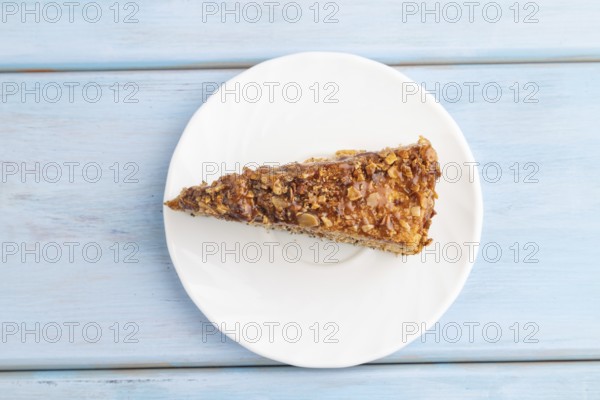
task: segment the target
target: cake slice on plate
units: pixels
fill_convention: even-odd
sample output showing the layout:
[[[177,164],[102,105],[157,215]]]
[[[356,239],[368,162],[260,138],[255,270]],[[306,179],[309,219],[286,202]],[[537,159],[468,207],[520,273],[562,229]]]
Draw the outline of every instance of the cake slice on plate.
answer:
[[[437,155],[429,141],[421,137],[416,144],[373,152],[340,150],[331,159],[311,159],[301,163],[292,163],[277,167],[263,166],[256,169],[244,168],[240,174],[233,173],[222,176],[210,184],[204,182],[200,185],[183,189],[178,197],[165,203],[171,209],[190,213],[197,216],[207,216],[326,238],[338,242],[355,244],[400,254],[416,254],[432,241],[427,234],[435,213],[434,204],[437,197],[435,185],[440,173]]]

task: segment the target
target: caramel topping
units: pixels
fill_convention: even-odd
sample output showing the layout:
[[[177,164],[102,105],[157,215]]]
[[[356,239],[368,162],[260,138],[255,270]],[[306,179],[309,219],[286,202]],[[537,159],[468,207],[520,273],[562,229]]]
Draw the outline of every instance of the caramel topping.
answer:
[[[260,167],[255,170],[245,168],[241,174],[224,175],[210,185],[204,184],[183,190],[178,198],[165,203],[173,209],[187,211],[199,215],[208,215],[224,219],[278,227],[298,227],[309,233],[330,237],[335,235],[356,243],[367,241],[368,245],[390,251],[411,254],[417,252],[431,241],[427,235],[434,214],[435,184],[440,175],[436,152],[425,138],[421,138],[417,144],[398,148],[388,148],[378,152],[339,151],[334,159],[313,159],[303,163],[292,163],[277,168]]]

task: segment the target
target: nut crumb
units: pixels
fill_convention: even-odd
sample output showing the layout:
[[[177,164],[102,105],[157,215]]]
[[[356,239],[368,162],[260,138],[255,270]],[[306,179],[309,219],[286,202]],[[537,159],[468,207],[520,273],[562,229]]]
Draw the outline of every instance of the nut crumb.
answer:
[[[400,174],[396,166],[391,166],[387,171],[388,176],[393,179],[397,179],[400,175]]]
[[[322,216],[321,219],[326,227],[331,227],[333,224],[330,219],[324,216]]]
[[[352,201],[358,200],[359,199],[363,197],[360,191],[357,190],[354,186],[350,186],[347,191],[348,198]]]
[[[384,158],[385,162],[389,165],[393,164],[397,159],[397,158],[396,154],[392,151]]]
[[[367,199],[367,205],[370,207],[376,207],[379,203],[379,194],[376,192],[374,192],[369,195]]]
[[[362,232],[367,232],[373,229],[374,227],[374,225],[370,224],[366,224],[368,225],[364,225],[360,228],[364,231]]]

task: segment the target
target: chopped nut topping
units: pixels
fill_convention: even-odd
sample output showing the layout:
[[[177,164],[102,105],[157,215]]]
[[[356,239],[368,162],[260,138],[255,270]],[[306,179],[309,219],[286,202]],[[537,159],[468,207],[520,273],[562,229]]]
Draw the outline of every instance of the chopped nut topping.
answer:
[[[281,210],[289,206],[289,204],[284,198],[280,197],[274,196],[271,200],[273,204],[277,210]]]
[[[330,227],[334,224],[331,221],[331,220],[324,216],[322,216],[321,219],[326,227]]]
[[[437,159],[437,155],[435,151],[432,147],[429,147],[425,152],[425,156],[428,162],[435,162]]]
[[[319,226],[319,221],[317,217],[312,214],[309,213],[306,213],[298,215],[298,222],[301,227],[314,227]]]
[[[371,176],[377,171],[377,165],[372,162],[368,164],[365,169],[368,175]]]
[[[406,231],[410,231],[411,230],[410,226],[406,221],[402,220],[399,221],[401,227],[405,229]]]
[[[354,175],[355,179],[359,182],[361,182],[365,181],[365,177],[362,171],[363,170],[359,168],[355,170]]]
[[[404,163],[401,167],[401,171],[403,175],[404,175],[408,178],[413,178],[412,170],[411,169],[409,165],[405,164]]]
[[[387,171],[388,176],[393,179],[397,179],[400,175],[400,174],[396,166],[391,166]]]
[[[263,166],[256,169],[244,168],[241,174],[224,175],[209,185],[205,183],[182,190],[178,197],[166,203],[171,209],[191,212],[195,215],[202,215],[299,232],[303,232],[337,241],[359,244],[396,253],[411,254],[417,253],[432,240],[428,236],[431,219],[435,214],[434,205],[436,197],[435,184],[440,175],[440,169],[435,151],[426,139],[420,139],[417,144],[378,152],[342,151],[333,159],[313,159],[312,162],[287,164],[276,168]]]
[[[392,150],[385,158],[385,162],[389,165],[393,164],[398,158],[394,152]]]
[[[362,198],[362,196],[361,192],[357,190],[354,186],[350,186],[347,191],[348,195],[348,198],[352,201],[358,200],[358,199]]]
[[[284,193],[284,189],[282,184],[279,180],[275,180],[275,181],[273,184],[273,193],[277,195],[282,195],[280,194]]]
[[[364,231],[362,232],[367,232],[373,229],[374,227],[374,225],[370,224],[366,224],[368,225],[364,225],[360,228]]]
[[[376,192],[374,192],[369,195],[367,199],[367,205],[370,207],[376,207],[379,203],[379,194]]]

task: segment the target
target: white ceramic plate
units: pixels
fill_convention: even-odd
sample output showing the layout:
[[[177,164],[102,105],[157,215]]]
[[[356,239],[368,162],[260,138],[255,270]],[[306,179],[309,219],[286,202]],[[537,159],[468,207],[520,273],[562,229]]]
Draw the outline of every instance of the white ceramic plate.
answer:
[[[473,264],[468,243],[479,242],[482,222],[482,198],[477,171],[472,169],[473,156],[457,124],[431,96],[423,94],[414,82],[390,67],[358,56],[338,53],[301,53],[267,61],[247,70],[226,83],[195,114],[184,131],[171,161],[165,192],[165,200],[175,197],[182,188],[213,180],[221,174],[258,164],[302,161],[309,157],[329,155],[339,149],[378,150],[387,146],[413,143],[423,134],[437,150],[445,175],[438,183],[437,213],[429,233],[435,242],[421,255],[402,257],[374,250],[335,244],[317,239],[207,218],[196,218],[164,208],[164,219],[169,252],[187,293],[208,318],[229,337],[255,353],[288,364],[310,367],[346,367],[371,361],[395,352],[417,337],[423,326],[431,326],[453,302],[462,288]],[[221,335],[210,326],[197,335]]]

